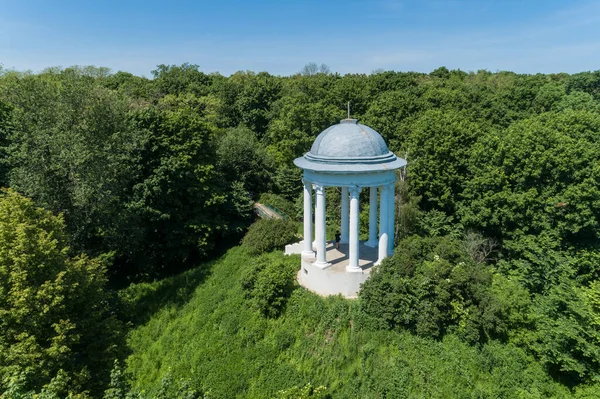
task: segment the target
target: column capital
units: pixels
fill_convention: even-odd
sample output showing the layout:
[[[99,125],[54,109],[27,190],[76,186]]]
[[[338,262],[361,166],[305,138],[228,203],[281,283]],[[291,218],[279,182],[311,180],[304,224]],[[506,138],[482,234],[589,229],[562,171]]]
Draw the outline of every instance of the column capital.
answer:
[[[313,184],[313,188],[317,194],[323,194],[325,189],[325,186],[316,184]]]
[[[308,188],[312,188],[312,183],[306,179],[304,177],[302,180],[304,186]]]
[[[351,196],[354,197],[358,196],[359,194],[362,190],[362,188],[357,186],[352,186],[348,188]]]

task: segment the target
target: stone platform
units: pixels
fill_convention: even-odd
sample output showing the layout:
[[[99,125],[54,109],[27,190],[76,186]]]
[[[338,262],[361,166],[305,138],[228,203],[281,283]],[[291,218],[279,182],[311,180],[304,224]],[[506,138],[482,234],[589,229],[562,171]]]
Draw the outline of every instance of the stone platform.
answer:
[[[345,297],[350,298],[356,298],[361,284],[368,279],[371,271],[378,257],[378,249],[366,246],[360,241],[359,250],[359,262],[362,272],[347,272],[346,267],[349,262],[349,249],[348,244],[340,244],[339,250],[335,248],[335,243],[329,240],[326,244],[326,259],[330,266],[323,268],[313,265],[316,260],[314,257],[302,257],[301,268],[298,274],[298,280],[301,285],[310,290],[320,295],[327,296],[340,294]],[[286,246],[286,254],[300,254],[303,247],[302,242]]]

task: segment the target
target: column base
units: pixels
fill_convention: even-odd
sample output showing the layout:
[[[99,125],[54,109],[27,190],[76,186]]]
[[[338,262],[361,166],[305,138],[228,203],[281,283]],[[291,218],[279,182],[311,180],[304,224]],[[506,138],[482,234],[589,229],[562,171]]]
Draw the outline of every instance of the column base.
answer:
[[[318,261],[313,263],[314,266],[319,268],[321,269],[325,269],[331,266],[333,264],[326,262],[320,262]]]
[[[325,269],[321,269],[317,267],[308,259],[302,259],[301,264],[302,265],[297,275],[300,285],[320,295],[326,296],[333,295],[341,295],[347,298],[357,298],[360,287],[369,277],[371,268],[364,270],[363,273],[348,273],[343,270],[336,270],[335,266]]]
[[[381,259],[378,259],[374,264],[374,266],[378,266],[382,263],[385,258]]]
[[[315,252],[313,251],[302,251],[301,254],[302,257],[313,258],[315,257]]]
[[[374,248],[379,246],[379,241],[377,240],[370,241],[372,240],[370,240],[363,243],[365,244],[363,245]]]
[[[353,273],[362,273],[363,271],[361,267],[359,266],[352,266],[348,265],[347,267],[346,265],[346,272]]]

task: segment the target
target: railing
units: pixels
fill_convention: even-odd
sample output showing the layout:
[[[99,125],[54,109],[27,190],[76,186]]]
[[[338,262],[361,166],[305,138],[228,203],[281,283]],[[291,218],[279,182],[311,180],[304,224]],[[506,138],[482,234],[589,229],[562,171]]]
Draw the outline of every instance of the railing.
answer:
[[[290,220],[289,216],[282,211],[276,207],[268,204],[255,203],[255,211],[259,217],[264,218],[276,218],[286,220]],[[267,209],[273,213],[271,215],[263,209],[263,207]]]

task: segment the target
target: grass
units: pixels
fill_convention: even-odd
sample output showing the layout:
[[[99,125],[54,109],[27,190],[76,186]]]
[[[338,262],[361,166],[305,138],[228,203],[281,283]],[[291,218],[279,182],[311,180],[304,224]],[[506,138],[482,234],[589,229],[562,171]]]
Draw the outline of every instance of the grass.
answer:
[[[534,360],[515,347],[492,343],[481,348],[469,346],[451,335],[440,341],[419,338],[407,332],[373,331],[367,318],[360,312],[359,303],[338,297],[322,298],[300,288],[294,290],[282,315],[275,320],[262,317],[245,296],[240,284],[245,268],[253,267],[255,261],[240,247],[235,247],[215,262],[156,283],[134,285],[121,293],[137,315],[137,326],[130,335],[129,342],[132,353],[126,362],[135,387],[155,393],[166,374],[175,379],[184,379],[209,397],[222,398],[264,398],[276,396],[279,390],[309,384],[326,387],[333,398],[361,397],[436,398],[569,397],[569,391],[552,381]],[[266,255],[267,260],[280,261],[283,255],[274,253]],[[285,257],[284,262],[299,264],[298,256]]]

